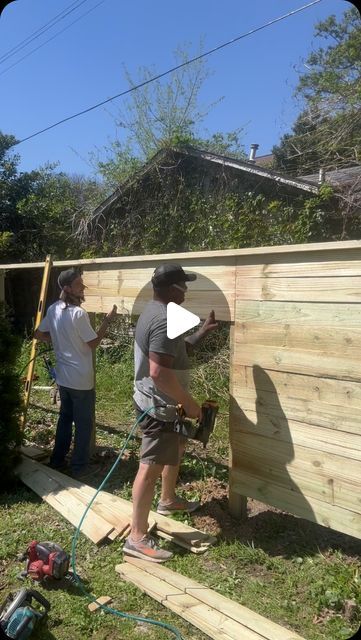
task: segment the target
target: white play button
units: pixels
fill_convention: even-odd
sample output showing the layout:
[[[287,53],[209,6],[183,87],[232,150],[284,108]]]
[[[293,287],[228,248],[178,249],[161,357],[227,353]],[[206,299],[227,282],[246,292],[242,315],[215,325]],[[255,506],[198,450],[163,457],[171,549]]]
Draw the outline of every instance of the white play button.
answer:
[[[196,315],[190,312],[173,302],[167,303],[167,336],[169,339],[173,339],[186,332],[196,326],[200,323],[200,318]]]

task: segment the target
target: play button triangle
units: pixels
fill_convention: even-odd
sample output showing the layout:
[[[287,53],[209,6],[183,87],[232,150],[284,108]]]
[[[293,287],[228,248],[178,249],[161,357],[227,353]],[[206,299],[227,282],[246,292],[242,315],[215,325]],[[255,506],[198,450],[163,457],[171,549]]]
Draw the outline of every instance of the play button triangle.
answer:
[[[200,318],[196,315],[173,302],[167,303],[167,336],[169,339],[173,339],[186,332],[196,326],[200,323]]]

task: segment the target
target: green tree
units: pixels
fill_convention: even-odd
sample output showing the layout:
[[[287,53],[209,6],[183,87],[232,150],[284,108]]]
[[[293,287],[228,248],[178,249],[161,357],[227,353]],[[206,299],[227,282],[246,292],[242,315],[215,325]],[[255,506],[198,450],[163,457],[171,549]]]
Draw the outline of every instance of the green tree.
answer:
[[[151,83],[146,84],[158,72],[153,68],[141,67],[135,80],[125,68],[125,74],[129,87],[145,84],[131,93],[129,98],[125,103],[125,107],[115,118],[115,123],[119,132],[119,137],[101,150],[89,154],[92,164],[101,175],[109,191],[116,188],[119,184],[132,177],[138,169],[161,149],[184,144],[190,144],[209,151],[240,158],[246,158],[241,141],[242,127],[228,133],[219,132],[208,134],[201,131],[201,126],[209,112],[219,101],[205,106],[200,105],[201,90],[211,74],[203,58],[173,72],[164,79],[159,79]],[[189,54],[179,47],[175,53],[175,66],[189,61]]]
[[[16,141],[14,137],[0,133],[0,262],[21,262],[42,260],[50,252],[55,259],[80,257],[84,247],[76,238],[73,233],[77,215],[93,210],[105,196],[104,188],[97,181],[75,176],[70,177],[63,173],[54,173],[55,166],[49,166],[30,172],[20,172],[18,166],[21,158],[12,152],[12,146]]]
[[[315,172],[321,167],[331,169],[344,165],[360,163],[361,153],[361,25],[360,14],[356,8],[351,8],[345,12],[339,23],[334,15],[315,25],[315,37],[326,39],[327,46],[321,47],[310,55],[306,61],[306,71],[300,78],[296,93],[303,101],[304,109],[297,119],[290,134],[283,136],[279,145],[272,149],[275,159],[275,168],[299,175]]]

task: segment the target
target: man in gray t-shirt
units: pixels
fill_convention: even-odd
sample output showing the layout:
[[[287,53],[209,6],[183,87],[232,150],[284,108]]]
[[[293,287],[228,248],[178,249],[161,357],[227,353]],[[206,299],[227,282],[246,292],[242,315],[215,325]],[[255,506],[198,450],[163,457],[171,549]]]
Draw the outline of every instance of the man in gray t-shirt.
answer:
[[[201,420],[201,408],[188,391],[188,353],[197,342],[209,332],[217,327],[213,310],[198,331],[190,336],[171,339],[167,337],[167,304],[171,302],[180,305],[184,302],[188,282],[196,279],[196,274],[186,273],[181,266],[174,264],[163,264],[155,270],[152,279],[154,293],[153,300],[149,302],[138,320],[135,336],[135,363],[134,400],[139,417],[144,411],[148,411],[139,423],[142,431],[142,442],[139,469],[133,485],[133,507],[132,530],[124,546],[124,553],[155,562],[163,562],[171,557],[171,553],[156,547],[155,542],[147,533],[149,513],[155,490],[156,481],[161,475],[162,481],[161,498],[157,508],[158,513],[166,515],[179,511],[192,512],[200,506],[198,502],[190,502],[176,495],[175,490],[181,458],[185,449],[186,439],[174,431],[174,423],[176,416],[176,405],[181,403],[188,418]]]

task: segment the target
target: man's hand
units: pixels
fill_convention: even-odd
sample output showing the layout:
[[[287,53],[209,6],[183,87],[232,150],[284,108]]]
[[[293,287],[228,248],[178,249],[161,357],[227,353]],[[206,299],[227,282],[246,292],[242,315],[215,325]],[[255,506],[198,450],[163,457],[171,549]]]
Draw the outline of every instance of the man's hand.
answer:
[[[193,352],[193,347],[209,333],[215,329],[219,326],[215,319],[215,314],[214,310],[212,310],[200,329],[194,333],[188,336],[186,336],[185,340],[187,352],[190,356]]]
[[[113,305],[112,309],[106,316],[106,318],[109,323],[113,321],[116,317],[117,313],[117,305]]]
[[[219,326],[215,318],[215,314],[214,310],[212,310],[203,324],[199,331],[199,333],[203,335],[203,336],[210,332],[214,330]]]
[[[195,400],[194,401],[192,397],[191,401],[187,402],[184,406],[185,411],[186,413],[186,417],[193,419],[197,419],[200,423],[201,422],[202,414],[202,409]]]

